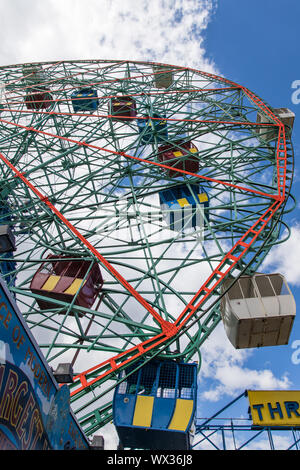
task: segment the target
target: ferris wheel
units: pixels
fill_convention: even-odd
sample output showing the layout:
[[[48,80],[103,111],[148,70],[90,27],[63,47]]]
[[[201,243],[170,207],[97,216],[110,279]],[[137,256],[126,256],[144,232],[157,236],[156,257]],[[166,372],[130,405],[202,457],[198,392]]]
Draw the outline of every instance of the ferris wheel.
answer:
[[[70,387],[72,407],[87,435],[91,435],[112,419],[113,393],[126,378],[156,360],[184,364],[195,361],[201,371],[201,346],[222,319],[229,338],[236,347],[252,347],[264,345],[261,332],[246,341],[226,312],[226,296],[236,288],[229,301],[241,300],[237,291],[238,279],[244,296],[254,298],[251,291],[268,288],[278,297],[285,286],[287,296],[291,295],[285,280],[258,275],[259,268],[272,246],[282,242],[283,215],[292,208],[290,191],[293,171],[293,152],[290,138],[293,118],[289,110],[272,108],[248,89],[222,77],[184,67],[135,61],[81,60],[14,65],[0,68],[1,94],[0,133],[1,221],[1,272],[52,370],[68,365],[73,372]],[[277,325],[277,333],[266,344],[282,344],[287,341],[293,318],[286,316],[284,322]]]

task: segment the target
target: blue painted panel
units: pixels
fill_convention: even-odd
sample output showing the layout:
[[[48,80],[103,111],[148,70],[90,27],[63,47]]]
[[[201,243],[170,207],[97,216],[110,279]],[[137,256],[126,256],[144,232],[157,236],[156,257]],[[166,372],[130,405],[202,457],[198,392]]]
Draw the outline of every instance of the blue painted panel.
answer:
[[[131,426],[132,424],[135,407],[136,399],[136,395],[122,394],[116,394],[114,401],[114,423],[116,427],[121,426]]]
[[[0,278],[0,411],[0,449],[35,450],[52,449],[56,450],[71,449],[89,449],[89,444],[86,438],[70,408],[70,391],[66,385],[59,387],[49,367],[8,290],[4,282]],[[18,402],[11,401],[12,393],[18,398]]]
[[[180,185],[175,187],[164,190],[159,193],[160,202],[167,204],[170,208],[176,207],[180,208],[181,207],[178,203],[178,199],[186,198],[188,202],[191,206],[196,206],[199,202],[198,194],[206,194],[204,190],[202,189],[201,185],[191,185],[191,188],[194,194],[193,195],[187,185]],[[203,203],[205,208],[209,206],[209,200]]]
[[[99,101],[97,98],[97,90],[94,90],[90,88],[83,88],[83,89],[73,92],[71,96],[74,112],[82,111],[83,112],[87,111],[92,112],[98,109]]]
[[[154,403],[152,421],[151,427],[157,429],[167,429],[170,421],[173,415],[176,403],[176,399],[168,398],[160,398],[156,397]]]
[[[198,204],[203,205],[205,217],[209,221],[209,197],[202,188],[201,185],[191,185],[191,188],[194,194],[193,195],[187,185],[180,185],[175,187],[164,190],[159,193],[160,204],[167,223],[172,231],[175,229],[180,231],[184,222],[189,221],[193,213],[193,217],[189,223],[193,227],[197,227],[200,222],[199,216],[200,214],[195,211]],[[183,207],[177,202],[181,199],[186,199],[189,204]],[[202,203],[198,197],[199,194],[206,195],[208,200]]]
[[[156,142],[164,142],[168,136],[167,125],[166,121],[158,121],[147,119],[137,120],[137,123],[139,131],[142,135],[141,139],[142,143],[147,144],[154,143],[156,138]],[[152,118],[159,118],[164,119],[165,117],[154,113]]]
[[[197,363],[186,364],[173,361],[154,361],[145,365],[134,375],[129,376],[125,382],[121,383],[115,392],[113,404],[114,422],[118,434],[123,446],[135,449],[151,449],[155,450],[162,449],[186,450],[190,448],[189,437],[189,429],[191,421],[187,427],[187,431],[170,430],[169,426],[174,414],[176,403],[176,397],[185,398],[194,401],[194,411],[196,406],[197,378]],[[151,391],[151,395],[146,394],[143,396],[154,396],[151,427],[132,426],[137,394],[146,389]],[[119,393],[119,389],[128,391],[128,385],[132,390],[133,394]],[[126,372],[131,371],[129,366]]]

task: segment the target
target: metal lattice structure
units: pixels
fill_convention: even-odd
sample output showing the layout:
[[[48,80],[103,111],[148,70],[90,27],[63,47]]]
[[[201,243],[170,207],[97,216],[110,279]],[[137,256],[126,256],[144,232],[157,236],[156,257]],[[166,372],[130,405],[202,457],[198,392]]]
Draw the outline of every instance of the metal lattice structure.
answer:
[[[58,363],[71,362],[75,370],[75,381],[70,385],[72,406],[88,436],[111,420],[111,399],[119,372],[131,364],[145,362],[156,356],[185,360],[197,359],[201,367],[201,346],[220,321],[219,307],[222,283],[229,276],[255,272],[286,226],[282,219],[290,192],[293,168],[293,155],[289,128],[285,126],[266,103],[246,88],[221,77],[184,67],[129,61],[87,60],[6,66],[0,68],[0,80],[3,84],[0,120],[0,141],[2,222],[13,227],[17,250],[1,257],[10,263],[2,272],[49,364],[55,367]],[[77,305],[76,294],[71,302],[53,299],[49,308],[40,309],[39,304],[47,295],[30,289],[33,277],[48,255],[75,261],[79,259],[99,265],[104,283],[91,307]],[[209,206],[204,215],[204,228],[183,234],[170,229],[163,218],[159,197],[160,192],[180,185],[201,184],[202,191],[209,196]],[[198,172],[161,158],[160,145],[173,145],[185,163],[192,158],[197,162]],[[120,119],[114,118],[112,101],[123,97],[136,105]],[[257,121],[258,112],[266,118],[262,123]],[[84,108],[85,100],[90,100],[91,107]],[[186,142],[194,144],[186,150]],[[270,140],[270,132],[277,137]],[[147,141],[149,128],[152,133]]]
[[[198,450],[253,450],[291,450],[295,451],[300,449],[300,431],[298,426],[287,426],[283,427],[267,426],[253,426],[251,417],[237,418],[232,418],[233,408],[238,401],[240,405],[247,393],[246,391],[235,398],[212,416],[206,419],[198,419],[196,426],[196,433],[193,445],[193,449]]]

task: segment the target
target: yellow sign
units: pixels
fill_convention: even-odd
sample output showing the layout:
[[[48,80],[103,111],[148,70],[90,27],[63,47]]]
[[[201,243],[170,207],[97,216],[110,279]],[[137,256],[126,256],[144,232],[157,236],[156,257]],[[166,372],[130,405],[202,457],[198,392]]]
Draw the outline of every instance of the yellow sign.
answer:
[[[250,409],[253,425],[264,426],[300,426],[300,391],[253,391],[247,390],[250,407]]]

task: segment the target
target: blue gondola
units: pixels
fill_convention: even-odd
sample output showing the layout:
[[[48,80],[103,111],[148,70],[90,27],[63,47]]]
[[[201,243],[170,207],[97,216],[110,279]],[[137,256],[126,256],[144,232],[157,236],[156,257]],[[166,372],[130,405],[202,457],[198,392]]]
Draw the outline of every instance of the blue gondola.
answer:
[[[202,189],[201,185],[193,184],[189,186],[184,184],[178,186],[172,187],[164,190],[159,193],[160,204],[164,218],[165,219],[170,230],[182,231],[186,231],[191,228],[203,227],[205,222],[209,222],[209,195]]]
[[[141,136],[141,142],[144,144],[148,144],[158,142],[164,142],[168,137],[167,122],[164,120],[166,116],[161,116],[155,113],[151,116],[158,119],[153,121],[150,116],[143,116],[148,118],[144,119],[137,120],[138,129]]]
[[[81,88],[71,94],[71,98],[74,112],[88,112],[92,113],[92,112],[96,111],[99,105],[99,101],[97,93],[97,90],[90,88]]]
[[[121,443],[124,448],[160,450],[187,450],[191,448],[191,442],[193,431],[196,407],[197,385],[197,363],[186,364],[173,361],[151,361],[127,377],[127,379],[119,384],[114,394],[113,407],[114,423]],[[136,365],[126,369],[127,374],[133,371],[137,366]]]

